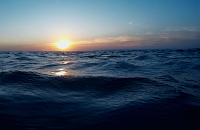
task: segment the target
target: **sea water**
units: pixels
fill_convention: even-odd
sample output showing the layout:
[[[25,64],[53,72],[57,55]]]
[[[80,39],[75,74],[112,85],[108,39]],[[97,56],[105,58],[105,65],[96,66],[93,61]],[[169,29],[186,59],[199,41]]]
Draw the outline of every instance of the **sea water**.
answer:
[[[95,129],[200,129],[200,49],[189,49],[187,50],[135,50],[113,51],[65,52],[0,52],[0,129]]]

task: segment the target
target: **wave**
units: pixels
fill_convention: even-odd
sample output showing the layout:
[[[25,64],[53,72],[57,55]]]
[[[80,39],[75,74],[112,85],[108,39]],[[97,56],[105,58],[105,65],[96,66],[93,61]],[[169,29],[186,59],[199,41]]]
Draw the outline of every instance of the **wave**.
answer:
[[[28,60],[26,61],[34,60],[28,57],[22,56],[24,57],[17,57],[16,60]]]
[[[146,60],[150,58],[150,57],[146,55],[141,55],[143,56],[139,56],[134,59],[138,60]]]
[[[121,71],[134,71],[140,67],[140,66],[135,65],[130,63],[121,61],[117,61],[117,62],[106,63],[108,64],[104,65],[102,69],[105,70]]]
[[[50,86],[54,88],[59,87],[57,88],[69,89],[73,89],[78,90],[78,89],[82,90],[87,89],[89,90],[96,89],[108,91],[116,91],[119,89],[124,89],[131,86],[134,87],[134,85],[139,85],[140,83],[145,84],[153,83],[156,81],[153,81],[147,78],[141,77],[127,78],[113,77],[93,76],[55,76],[43,74],[42,73],[21,71],[10,71],[8,72],[0,72],[0,84],[7,84],[18,83],[16,84],[25,83],[30,85],[33,84],[40,84],[40,86]]]
[[[104,63],[91,63],[85,62],[81,62],[77,64],[76,62],[76,64],[71,62],[71,63],[65,65],[70,65],[70,69],[75,70],[82,70],[92,67],[98,67]]]
[[[38,68],[39,69],[47,69],[57,67],[59,67],[60,64],[56,63],[58,64],[50,64],[44,65]]]
[[[36,81],[42,79],[42,76],[39,75],[42,75],[35,72],[31,72],[15,71],[10,71],[8,72],[0,72],[0,83],[3,83],[1,84],[6,83],[26,83],[30,82],[31,83]]]
[[[190,89],[183,86],[183,83],[178,82],[174,77],[166,75],[161,76],[156,79],[144,77],[120,78],[122,77],[96,76],[53,76],[31,71],[5,71],[0,73],[0,128],[3,129],[55,129],[122,129],[136,128],[141,129],[147,129],[151,128],[162,129],[164,123],[171,124],[166,128],[174,128],[174,127],[183,129],[188,128],[200,128],[198,121],[192,122],[199,119],[200,115],[198,111],[200,107],[198,97],[198,85],[194,88]],[[187,125],[174,124],[174,122],[182,123],[183,121],[187,121]],[[178,88],[179,84],[182,87]],[[192,91],[196,89],[195,93]],[[158,123],[159,120],[161,124]]]

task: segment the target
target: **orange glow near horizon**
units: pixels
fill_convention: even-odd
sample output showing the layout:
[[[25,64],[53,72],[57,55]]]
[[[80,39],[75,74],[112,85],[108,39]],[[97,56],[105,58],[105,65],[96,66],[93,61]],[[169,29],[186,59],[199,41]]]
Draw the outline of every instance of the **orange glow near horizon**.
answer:
[[[73,43],[66,41],[61,41],[54,44],[60,49],[64,49],[68,48],[69,45]]]

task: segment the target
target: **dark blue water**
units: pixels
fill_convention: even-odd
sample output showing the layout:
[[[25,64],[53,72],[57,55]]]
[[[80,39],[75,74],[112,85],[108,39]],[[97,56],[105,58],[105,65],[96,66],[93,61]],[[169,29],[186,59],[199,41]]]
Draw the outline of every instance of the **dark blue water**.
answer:
[[[0,129],[81,129],[174,129],[200,129],[200,49],[190,49],[188,50],[141,50],[119,51],[103,51],[81,52],[0,52]]]

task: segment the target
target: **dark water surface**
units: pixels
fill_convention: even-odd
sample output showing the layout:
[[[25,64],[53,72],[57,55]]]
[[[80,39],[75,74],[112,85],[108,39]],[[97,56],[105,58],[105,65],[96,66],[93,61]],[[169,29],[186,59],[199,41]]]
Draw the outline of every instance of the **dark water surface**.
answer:
[[[188,50],[143,50],[121,51],[104,51],[82,52],[0,52],[0,129],[95,129],[187,129],[200,129],[200,49],[190,49]]]

